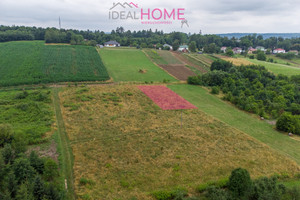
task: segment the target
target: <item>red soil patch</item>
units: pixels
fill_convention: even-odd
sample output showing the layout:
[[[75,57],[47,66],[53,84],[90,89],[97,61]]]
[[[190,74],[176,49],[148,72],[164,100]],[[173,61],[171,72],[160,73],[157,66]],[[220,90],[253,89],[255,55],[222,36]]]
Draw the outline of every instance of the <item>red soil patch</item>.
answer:
[[[138,86],[139,89],[145,94],[161,108],[161,109],[165,110],[169,110],[188,109],[196,109],[197,107],[192,104],[165,86]]]

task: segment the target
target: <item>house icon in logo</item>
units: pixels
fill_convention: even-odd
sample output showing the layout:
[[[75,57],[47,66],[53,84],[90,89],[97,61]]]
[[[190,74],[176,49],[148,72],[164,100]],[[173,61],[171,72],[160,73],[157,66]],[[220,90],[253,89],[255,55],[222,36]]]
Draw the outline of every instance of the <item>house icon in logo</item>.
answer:
[[[128,3],[126,2],[122,4],[123,3],[117,2],[119,3],[113,3],[113,7],[110,8],[110,10],[115,9],[117,7],[119,7],[120,9],[120,7],[125,9],[126,8],[134,8],[132,7],[138,8],[138,5],[133,3],[133,2]]]

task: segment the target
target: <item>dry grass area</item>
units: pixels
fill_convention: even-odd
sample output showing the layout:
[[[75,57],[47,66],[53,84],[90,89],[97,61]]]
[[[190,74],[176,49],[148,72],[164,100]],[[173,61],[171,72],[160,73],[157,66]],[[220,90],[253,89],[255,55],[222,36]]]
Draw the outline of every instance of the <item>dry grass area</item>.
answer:
[[[219,55],[214,55],[226,61],[231,62],[235,65],[237,66],[246,65],[253,65],[253,63],[243,58],[235,58]]]
[[[239,167],[247,168],[253,176],[270,175],[277,173],[296,173],[299,169],[295,163],[274,151],[265,145],[238,131],[210,117],[198,110],[183,110],[183,125],[181,129],[181,111],[171,110],[162,110],[157,106],[134,85],[108,85],[106,86],[92,86],[85,88],[77,87],[66,88],[60,94],[61,104],[66,130],[70,139],[74,158],[75,191],[80,199],[130,199],[134,197],[138,199],[152,199],[151,192],[162,189],[172,189],[178,186],[187,188],[192,194],[198,184],[227,177],[234,168]]]

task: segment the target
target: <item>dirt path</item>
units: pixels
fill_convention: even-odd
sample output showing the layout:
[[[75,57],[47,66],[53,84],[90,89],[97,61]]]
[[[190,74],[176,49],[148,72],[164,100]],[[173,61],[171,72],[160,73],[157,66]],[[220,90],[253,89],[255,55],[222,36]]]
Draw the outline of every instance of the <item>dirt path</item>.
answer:
[[[56,118],[58,129],[58,144],[60,148],[62,161],[61,166],[62,175],[63,175],[65,179],[65,183],[66,195],[68,200],[72,200],[76,199],[76,195],[74,191],[74,186],[73,167],[72,152],[67,135],[65,128],[63,119],[60,106],[59,92],[59,88],[53,88],[53,100],[55,111]]]

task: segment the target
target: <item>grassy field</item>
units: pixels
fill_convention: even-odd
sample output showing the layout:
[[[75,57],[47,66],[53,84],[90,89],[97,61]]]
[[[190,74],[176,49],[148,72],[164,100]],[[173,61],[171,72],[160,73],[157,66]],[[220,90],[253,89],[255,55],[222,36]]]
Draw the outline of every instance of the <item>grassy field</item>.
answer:
[[[180,64],[184,64],[174,56],[173,55],[171,52],[171,51],[162,50],[150,49],[145,49],[143,50],[151,59],[151,60],[157,64],[162,65],[167,65]]]
[[[1,78],[0,82],[0,86],[47,83],[55,82],[76,81],[101,81],[109,79],[107,72],[97,52],[94,47],[82,46],[60,45],[44,45],[44,42],[40,41],[22,42],[14,42],[0,43],[0,74]]]
[[[210,117],[197,109],[181,111],[171,110],[163,111],[147,97],[135,85],[127,86],[107,85],[109,86],[94,86],[79,88],[74,87],[66,88],[60,93],[60,100],[62,105],[62,112],[66,130],[74,156],[74,163],[75,191],[79,199],[153,199],[151,192],[163,189],[173,189],[179,186],[186,188],[191,192],[201,183],[222,178],[228,177],[232,169],[239,167],[247,168],[254,177],[279,173],[296,173],[298,169],[296,163],[275,152],[268,147],[237,130]],[[180,119],[182,114],[183,122],[182,129]]]
[[[253,63],[249,61],[244,58],[235,58],[219,55],[215,55],[220,58],[221,58],[221,59],[226,61],[231,62],[235,65],[237,66],[246,65],[252,65]]]
[[[235,128],[244,132],[262,142],[281,153],[283,155],[292,159],[300,165],[300,148],[299,150],[300,141],[294,140],[285,134],[275,131],[273,127],[267,123],[258,119],[258,118],[254,116],[239,110],[233,106],[213,95],[209,94],[209,92],[201,87],[188,85],[171,85],[168,87],[195,105],[201,110],[206,113],[218,119]]]
[[[291,60],[285,59],[278,57],[277,57],[274,55],[267,55],[267,59],[272,58],[275,64],[276,63],[286,65],[294,66],[295,67],[299,67],[300,65],[300,59],[298,58],[294,58]]]
[[[192,57],[198,61],[202,63],[207,67],[209,68],[214,60],[212,58],[205,54],[201,54],[196,53],[192,54],[186,54],[191,57]]]
[[[148,81],[161,81],[166,80],[175,81],[176,79],[171,76],[164,71],[160,68],[152,63],[148,57],[141,50],[133,49],[129,50],[119,49],[109,49],[105,48],[100,50],[99,51],[104,63],[107,68],[109,73],[115,81],[119,82],[120,81],[139,81],[143,82]],[[143,73],[139,72],[143,69]]]
[[[157,51],[160,56],[168,63],[166,64],[184,64],[174,56],[173,55],[171,52],[172,51],[159,50],[161,51]]]
[[[262,61],[261,61],[254,59],[247,59],[248,61],[258,65],[262,65],[266,67],[267,69],[275,74],[283,74],[289,76],[295,75],[299,75],[300,73],[300,68],[296,67],[294,67],[286,65],[279,64],[273,63]]]
[[[0,124],[10,124],[13,128],[14,132],[18,134],[25,134],[27,140],[29,144],[35,144],[44,141],[50,137],[46,133],[51,131],[51,125],[53,124],[54,120],[51,104],[51,90],[31,90],[21,91],[13,90],[11,91],[0,91]]]
[[[168,62],[158,54],[158,51],[154,49],[143,49],[144,52],[149,56],[152,61],[159,65],[164,65],[168,64]]]

